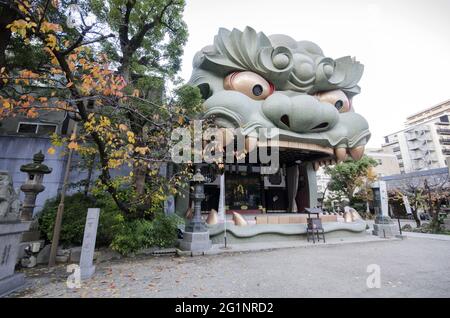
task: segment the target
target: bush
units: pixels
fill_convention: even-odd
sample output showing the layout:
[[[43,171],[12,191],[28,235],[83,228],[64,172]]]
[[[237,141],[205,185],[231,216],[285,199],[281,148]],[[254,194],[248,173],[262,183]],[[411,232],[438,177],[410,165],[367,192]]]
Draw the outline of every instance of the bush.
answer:
[[[97,234],[96,246],[108,246],[113,240],[115,233],[114,231],[121,219],[120,212],[113,201],[108,195],[104,195],[95,197],[87,196],[81,193],[77,193],[73,195],[66,196],[60,238],[60,244],[66,246],[81,245],[82,243],[87,212],[87,209],[95,207],[101,209]],[[48,241],[52,240],[54,224],[57,210],[60,200],[59,196],[53,199],[47,200],[39,216],[39,227],[41,232],[41,236]]]
[[[356,201],[358,202],[354,202],[351,206],[352,207],[356,210],[361,213],[361,212],[365,212],[366,210],[366,202]]]
[[[411,232],[413,231],[413,229],[411,225],[410,224],[406,224],[402,227],[402,231]]]
[[[178,237],[177,232],[178,225],[183,223],[185,221],[177,215],[167,216],[159,212],[153,222],[153,242],[154,246],[165,248],[166,247],[170,247],[174,246],[176,241]]]
[[[140,249],[152,247],[170,247],[174,246],[177,239],[177,225],[182,222],[181,218],[175,215],[167,216],[162,213],[157,213],[155,219],[152,221],[141,219],[129,221],[125,221],[122,217],[122,221],[116,228],[116,234],[111,244],[112,249],[124,255],[128,255],[137,251]]]
[[[139,249],[153,247],[169,247],[174,246],[177,239],[177,227],[183,220],[178,215],[167,216],[160,212],[155,213],[155,217],[152,221],[143,219],[126,220],[110,196],[106,194],[86,197],[83,193],[77,193],[65,198],[65,206],[62,223],[60,238],[60,242],[64,247],[77,245],[78,246],[82,244],[83,237],[86,218],[88,208],[96,207],[101,209],[97,234],[96,246],[108,246],[122,254],[125,255],[135,252]],[[47,241],[51,241],[53,234],[54,223],[60,198],[59,197],[49,200],[47,200],[39,217],[39,225],[41,234]]]

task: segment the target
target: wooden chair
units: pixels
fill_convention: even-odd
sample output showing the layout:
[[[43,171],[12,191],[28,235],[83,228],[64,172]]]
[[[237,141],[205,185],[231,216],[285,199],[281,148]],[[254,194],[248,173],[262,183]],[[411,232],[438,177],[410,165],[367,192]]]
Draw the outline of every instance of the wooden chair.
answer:
[[[309,242],[310,235],[312,235],[313,243],[315,243],[315,235],[316,233],[318,242],[320,242],[320,238],[319,234],[322,234],[323,241],[325,244],[325,239],[324,230],[322,226],[322,223],[320,218],[308,218],[307,221],[307,241]]]

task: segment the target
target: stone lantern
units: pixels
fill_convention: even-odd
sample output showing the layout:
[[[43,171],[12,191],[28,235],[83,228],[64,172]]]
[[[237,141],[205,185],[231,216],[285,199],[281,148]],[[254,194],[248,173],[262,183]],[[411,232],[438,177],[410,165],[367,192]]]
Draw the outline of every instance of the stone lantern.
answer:
[[[43,185],[43,178],[45,174],[51,173],[52,169],[42,163],[45,157],[40,150],[38,154],[37,152],[33,157],[33,162],[28,164],[22,165],[20,168],[21,171],[28,174],[27,178],[24,184],[20,188],[25,194],[25,196],[22,208],[22,212],[21,216],[23,221],[28,221],[32,220],[37,195],[46,189]]]
[[[201,217],[201,202],[205,199],[204,188],[205,177],[201,173],[199,168],[196,173],[193,177],[192,182],[194,187],[194,191],[190,195],[194,203],[194,213],[193,217],[187,225],[184,232],[183,239],[180,244],[180,248],[183,250],[188,250],[194,252],[203,252],[211,248],[211,241],[209,237],[209,232],[204,222]]]

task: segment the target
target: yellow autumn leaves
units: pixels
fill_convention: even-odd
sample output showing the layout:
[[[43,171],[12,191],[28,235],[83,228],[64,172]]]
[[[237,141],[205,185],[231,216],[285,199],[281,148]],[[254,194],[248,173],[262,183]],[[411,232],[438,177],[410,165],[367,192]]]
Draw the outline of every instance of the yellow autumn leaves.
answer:
[[[28,17],[27,20],[21,19],[13,21],[12,23],[7,25],[7,28],[10,28],[11,32],[19,34],[24,39],[27,35],[27,29],[32,29],[33,33],[35,31],[34,28],[38,25],[34,22],[29,21]]]

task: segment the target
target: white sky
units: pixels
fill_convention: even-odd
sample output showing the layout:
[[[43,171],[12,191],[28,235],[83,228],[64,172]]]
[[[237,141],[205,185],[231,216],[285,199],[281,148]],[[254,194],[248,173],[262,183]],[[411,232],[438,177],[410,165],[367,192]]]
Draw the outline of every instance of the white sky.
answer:
[[[297,40],[309,40],[318,44],[327,56],[334,58],[349,55],[354,56],[366,67],[360,85],[362,89],[361,94],[354,98],[355,109],[368,120],[372,136],[369,147],[379,147],[383,141],[383,136],[401,129],[407,116],[428,107],[450,98],[450,0],[260,0],[187,0],[185,19],[190,34],[183,59],[182,77],[188,81],[192,70],[192,61],[194,54],[204,46],[211,44],[220,27],[242,29],[247,25],[253,27],[257,32],[262,31],[267,35],[279,33],[287,34]]]

